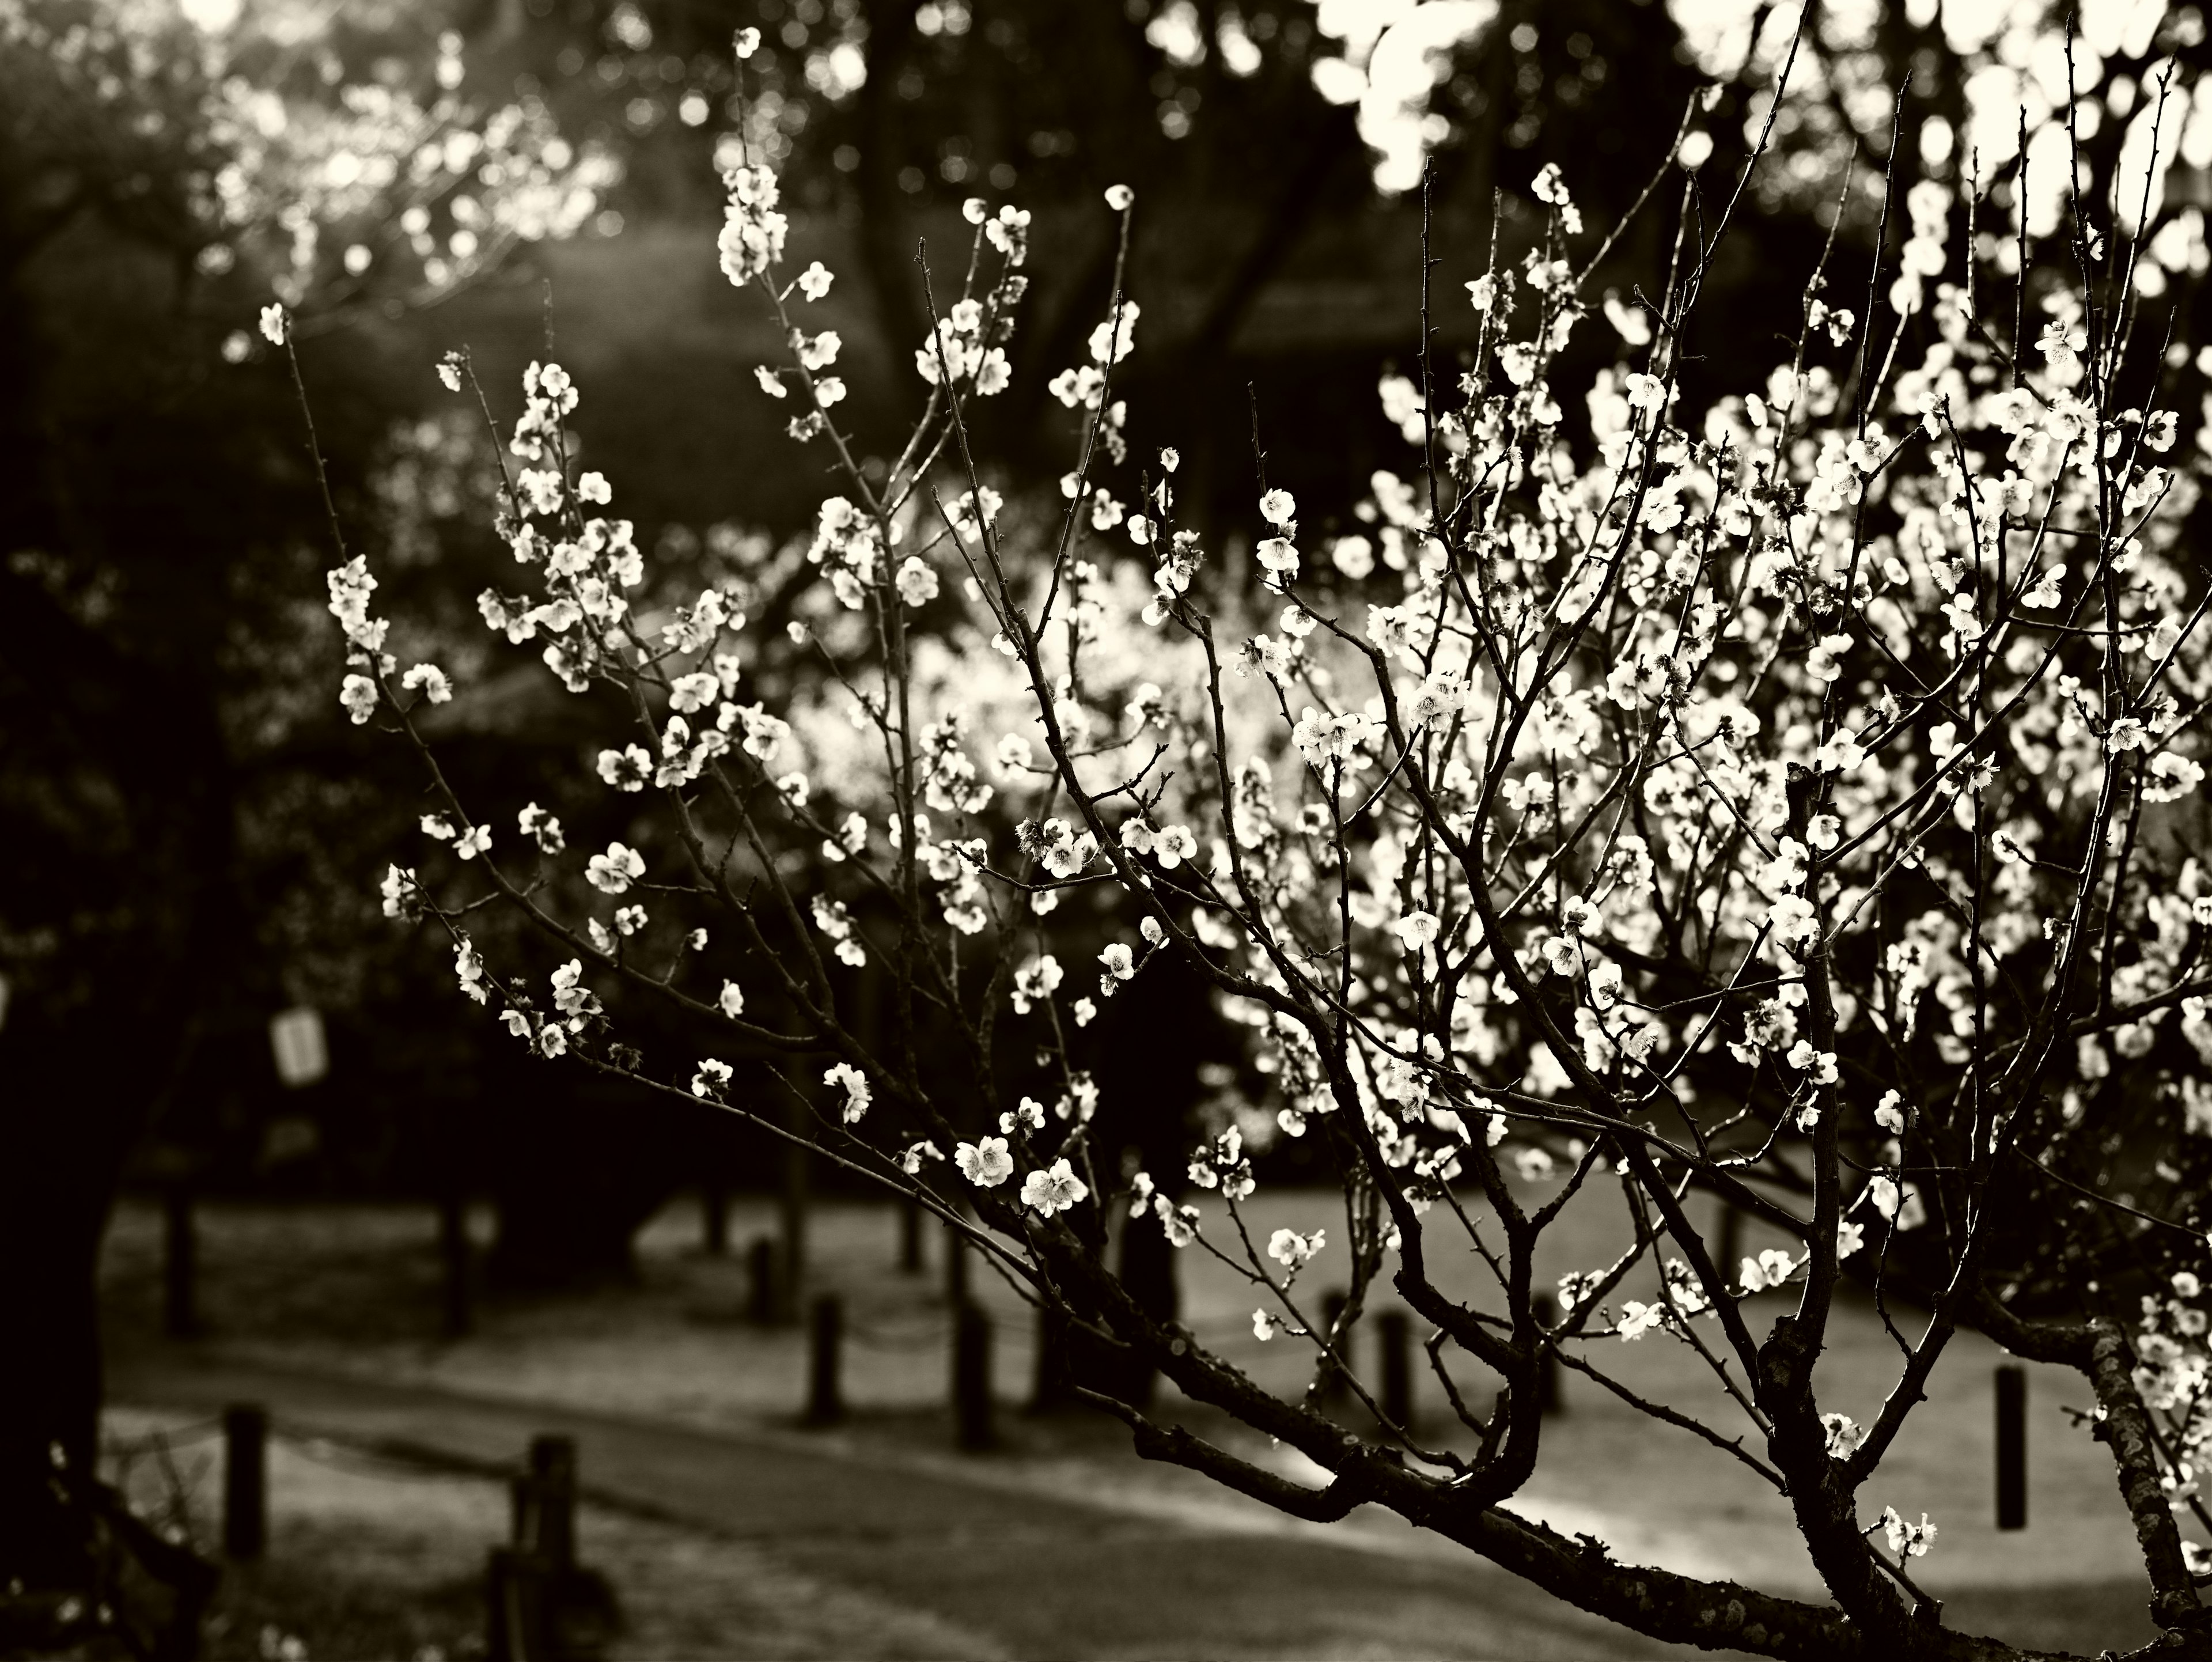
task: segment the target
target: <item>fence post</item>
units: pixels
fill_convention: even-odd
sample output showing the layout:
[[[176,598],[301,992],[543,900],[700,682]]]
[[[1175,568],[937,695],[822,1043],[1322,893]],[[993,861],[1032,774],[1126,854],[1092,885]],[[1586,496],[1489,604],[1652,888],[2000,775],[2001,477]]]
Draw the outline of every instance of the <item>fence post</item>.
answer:
[[[1537,1384],[1539,1411],[1546,1416],[1565,1413],[1559,1363],[1555,1351],[1547,1348],[1540,1361]],[[1538,1293],[1532,1300],[1532,1311],[1539,1324],[1547,1329],[1556,1326],[1560,1318],[1556,1299],[1549,1293]]]
[[[1340,1411],[1349,1399],[1348,1374],[1334,1356],[1323,1356],[1313,1395],[1317,1407],[1324,1413]],[[1322,1302],[1322,1336],[1334,1347],[1337,1355],[1349,1356],[1350,1330],[1338,1330],[1350,1300],[1344,1290],[1333,1288],[1325,1293]]]
[[[572,1568],[575,1561],[575,1511],[577,1477],[576,1448],[573,1437],[543,1434],[532,1439],[530,1449],[530,1465],[537,1512],[534,1545],[549,1568],[556,1574]]]
[[[1410,1432],[1412,1426],[1412,1336],[1410,1319],[1403,1311],[1393,1309],[1381,1312],[1376,1320],[1380,1350],[1379,1406],[1385,1419],[1400,1429]]]
[[[488,1662],[544,1662],[549,1654],[547,1611],[548,1567],[540,1555],[515,1547],[494,1547],[489,1553],[486,1575]]]
[[[1996,1527],[2001,1531],[2025,1530],[2027,1523],[2026,1424],[2027,1377],[2024,1367],[2010,1363],[1996,1367]]]
[[[844,1410],[841,1391],[840,1370],[842,1319],[842,1300],[834,1295],[823,1295],[813,1300],[810,1307],[809,1394],[803,1422],[811,1426],[827,1426],[842,1420]]]
[[[439,1244],[443,1271],[443,1330],[447,1339],[465,1337],[472,1330],[472,1248],[469,1235],[465,1197],[456,1190],[441,1194],[439,1203]]]
[[[779,1293],[776,1245],[773,1237],[766,1234],[755,1237],[749,1245],[747,1254],[749,1288],[748,1318],[757,1326],[775,1325],[778,1313]]]
[[[198,1336],[200,1330],[196,1300],[197,1244],[192,1193],[188,1184],[179,1180],[164,1190],[164,1330],[169,1337],[183,1339]]]
[[[265,1409],[255,1404],[234,1404],[225,1409],[222,1418],[225,1447],[224,1474],[223,1541],[225,1555],[235,1561],[258,1560],[265,1552],[267,1536],[266,1452],[268,1418]]]
[[[988,1317],[976,1305],[964,1300],[956,1307],[953,1332],[952,1382],[957,1444],[963,1450],[978,1451],[994,1447],[996,1440],[993,1419],[991,1365],[992,1330]]]

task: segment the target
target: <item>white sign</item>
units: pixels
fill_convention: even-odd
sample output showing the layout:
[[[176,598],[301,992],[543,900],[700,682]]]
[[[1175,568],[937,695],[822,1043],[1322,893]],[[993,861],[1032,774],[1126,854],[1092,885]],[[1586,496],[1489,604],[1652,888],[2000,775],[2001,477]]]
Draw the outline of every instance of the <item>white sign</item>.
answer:
[[[328,1056],[323,1023],[319,1012],[311,1007],[297,1007],[280,1013],[270,1020],[270,1035],[276,1070],[281,1081],[288,1087],[301,1087],[320,1081],[328,1072]]]

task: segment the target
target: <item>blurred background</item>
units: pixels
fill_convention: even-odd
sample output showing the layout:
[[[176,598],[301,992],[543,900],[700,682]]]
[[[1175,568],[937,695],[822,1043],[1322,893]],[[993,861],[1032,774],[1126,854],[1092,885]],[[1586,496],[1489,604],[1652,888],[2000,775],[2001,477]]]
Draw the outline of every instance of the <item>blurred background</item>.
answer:
[[[1034,251],[1009,389],[981,417],[1000,488],[1048,512],[1077,430],[1048,388],[1105,310],[1115,256],[1106,186],[1137,192],[1127,289],[1144,315],[1125,391],[1132,441],[1181,450],[1182,502],[1236,581],[1258,444],[1315,530],[1354,532],[1378,470],[1410,477],[1419,452],[1377,387],[1419,368],[1425,228],[1437,355],[1448,367],[1473,338],[1461,285],[1541,231],[1531,180],[1556,164],[1595,235],[1630,209],[1684,132],[1710,225],[1770,118],[1772,144],[1738,207],[1690,357],[1692,393],[1758,386],[1790,350],[1825,247],[1832,302],[1863,310],[1885,197],[1925,178],[1990,190],[1978,256],[2003,282],[2021,131],[2033,134],[2025,208],[2038,235],[2057,226],[2066,141],[2047,118],[2078,89],[2081,196],[2148,240],[2137,284],[2193,343],[2212,191],[2212,90],[2197,9],[2120,0],[2082,5],[2069,68],[2063,6],[1988,0],[1838,0],[1816,9],[1741,0],[0,0],[0,1269],[15,1367],[0,1367],[0,1562],[59,1574],[80,1547],[46,1508],[50,1450],[94,1458],[105,1354],[120,1379],[191,1338],[222,1354],[732,1426],[787,1422],[806,1387],[805,1314],[826,1290],[850,1304],[855,1402],[873,1390],[890,1443],[941,1444],[955,1275],[939,1241],[725,1117],[622,1095],[525,1056],[451,989],[447,947],[382,916],[375,886],[426,806],[413,756],[343,719],[340,643],[322,605],[334,547],[286,368],[253,327],[272,297],[291,308],[343,538],[370,557],[410,638],[481,689],[434,734],[464,785],[547,805],[584,841],[625,829],[588,775],[595,720],[477,624],[475,595],[507,560],[489,527],[496,472],[480,413],[433,377],[441,354],[465,347],[502,419],[529,361],[557,357],[584,392],[575,428],[667,587],[742,575],[768,631],[808,605],[792,548],[832,483],[752,373],[781,357],[772,325],[715,267],[723,163],[741,140],[781,174],[796,267],[822,260],[858,438],[879,466],[921,405],[922,250],[941,295],[966,261],[968,198],[1028,210]],[[1109,1135],[1158,1172],[1206,1130],[1241,1117],[1276,1185],[1305,1177],[1231,1040],[1156,974],[1093,1032]],[[1680,186],[1668,183],[1595,274],[1592,307],[1663,285]],[[1054,1343],[1002,1300],[996,1379],[1006,1399],[1055,1398]],[[1173,1256],[1132,1243],[1160,1302],[1237,1324],[1231,1291],[1177,1287]],[[1563,387],[1614,361],[1621,327],[1594,309],[1559,372]],[[982,1643],[957,1624],[932,1640],[843,1629],[825,1651]],[[729,40],[745,26],[763,36],[740,88]],[[618,1364],[665,1345],[655,1391]],[[2170,407],[2193,410],[2205,387],[2181,362]],[[1643,1654],[1572,1635],[1548,1654]],[[1590,1482],[1625,1456],[1600,1440]]]

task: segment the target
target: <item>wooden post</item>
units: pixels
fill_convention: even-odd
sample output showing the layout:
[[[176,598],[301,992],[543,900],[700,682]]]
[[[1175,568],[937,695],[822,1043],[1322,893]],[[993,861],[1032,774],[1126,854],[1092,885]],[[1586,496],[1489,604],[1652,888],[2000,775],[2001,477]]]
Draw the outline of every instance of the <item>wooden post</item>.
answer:
[[[1073,1343],[1072,1324],[1065,1315],[1040,1301],[1036,1314],[1036,1354],[1030,1409],[1031,1413],[1047,1413],[1066,1406],[1075,1401],[1072,1350]]]
[[[439,1206],[439,1244],[443,1272],[443,1333],[448,1340],[464,1338],[473,1330],[473,1253],[469,1234],[465,1197],[459,1190],[448,1190],[441,1196]]]
[[[1164,1326],[1176,1323],[1182,1312],[1176,1280],[1178,1252],[1170,1241],[1157,1216],[1150,1212],[1139,1219],[1124,1219],[1120,1225],[1119,1275],[1125,1290],[1147,1316]],[[1116,1373],[1120,1382],[1114,1393],[1139,1409],[1150,1409],[1157,1392],[1158,1365],[1148,1348],[1132,1345],[1122,1355]]]
[[[1404,1311],[1393,1309],[1378,1313],[1377,1331],[1380,1350],[1379,1406],[1384,1419],[1401,1430],[1410,1431],[1413,1419],[1412,1382],[1412,1342],[1411,1322]]]
[[[2026,1422],[2027,1376],[2024,1368],[2015,1364],[1998,1366],[1995,1371],[1996,1400],[1996,1527],[2001,1531],[2024,1531],[2027,1524]]]
[[[521,1550],[534,1550],[538,1542],[542,1509],[539,1503],[539,1489],[537,1479],[529,1473],[520,1473],[510,1478],[510,1544]]]
[[[835,1424],[844,1417],[840,1380],[840,1351],[842,1322],[842,1301],[836,1296],[824,1295],[814,1300],[810,1308],[809,1394],[803,1422],[815,1427]]]
[[[1316,1406],[1324,1413],[1340,1411],[1349,1400],[1348,1374],[1334,1357],[1324,1357],[1320,1366],[1314,1397]],[[1350,1302],[1344,1290],[1332,1288],[1324,1294],[1322,1304],[1322,1336],[1334,1347],[1337,1356],[1349,1357],[1350,1331],[1338,1330]]]
[[[1556,1354],[1548,1348],[1543,1355],[1538,1377],[1537,1391],[1540,1412],[1547,1416],[1562,1414],[1565,1407],[1561,1391],[1559,1369]],[[1560,1318],[1556,1299],[1550,1294],[1538,1293],[1532,1300],[1533,1312],[1538,1323],[1547,1329],[1556,1326]]]
[[[550,1570],[557,1574],[571,1568],[575,1562],[575,1513],[577,1476],[576,1448],[573,1437],[543,1434],[532,1439],[530,1450],[531,1473],[536,1493],[537,1513],[534,1546]]]
[[[234,1561],[252,1561],[264,1555],[267,1539],[267,1496],[266,1452],[268,1419],[266,1409],[253,1404],[234,1404],[225,1409],[222,1418],[225,1444],[223,1526],[224,1554]]]
[[[969,1295],[969,1255],[964,1237],[957,1227],[948,1222],[945,1233],[946,1244],[945,1288],[948,1306],[957,1312],[967,1305]]]
[[[920,1204],[910,1196],[899,1202],[899,1222],[900,1241],[899,1267],[902,1273],[920,1274],[925,1269],[921,1231],[922,1212]]]
[[[751,1240],[747,1251],[749,1285],[748,1318],[757,1325],[773,1325],[776,1318],[779,1282],[775,1239],[763,1234]]]
[[[187,1184],[179,1181],[169,1186],[164,1192],[164,1330],[169,1337],[181,1339],[197,1337],[200,1331],[196,1298],[197,1242],[191,1191]]]
[[[793,1098],[788,1106],[788,1124],[799,1138],[786,1144],[780,1210],[781,1239],[775,1317],[781,1323],[798,1320],[805,1278],[809,1197],[809,1156],[805,1139],[812,1130],[805,1105]]]
[[[1743,1214],[1734,1203],[1723,1198],[1717,1201],[1717,1215],[1713,1258],[1724,1280],[1732,1284],[1735,1282],[1742,1257]]]
[[[494,1547],[489,1554],[486,1576],[488,1662],[543,1662],[549,1657],[547,1611],[548,1566],[539,1555],[513,1547]]]
[[[957,1445],[963,1450],[980,1451],[994,1446],[991,1370],[992,1328],[988,1316],[972,1302],[963,1300],[956,1309],[953,1332],[952,1382]]]
[[[702,1187],[701,1195],[702,1218],[702,1249],[706,1255],[719,1257],[726,1256],[728,1248],[729,1215],[729,1197],[726,1185],[718,1179],[709,1179]]]

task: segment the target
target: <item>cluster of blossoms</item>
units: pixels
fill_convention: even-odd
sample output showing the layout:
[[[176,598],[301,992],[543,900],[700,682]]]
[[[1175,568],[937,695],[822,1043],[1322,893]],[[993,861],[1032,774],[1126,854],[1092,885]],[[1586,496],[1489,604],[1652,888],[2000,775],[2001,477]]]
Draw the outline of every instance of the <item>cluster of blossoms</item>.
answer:
[[[2181,527],[2197,495],[2160,382],[2191,361],[2143,359],[2093,283],[2039,280],[2023,304],[2037,346],[2009,352],[1944,277],[1969,260],[1951,192],[1917,187],[1887,359],[1811,286],[1799,336],[1755,389],[1686,409],[1678,356],[1711,251],[1681,254],[1662,327],[1616,303],[1617,359],[1580,392],[1589,437],[1571,436],[1555,370],[1588,312],[1571,194],[1546,170],[1543,236],[1470,286],[1479,348],[1449,389],[1382,380],[1382,417],[1419,441],[1431,478],[1376,472],[1355,533],[1304,546],[1292,492],[1259,487],[1246,521],[1258,576],[1243,594],[1212,579],[1161,470],[1133,469],[1114,373],[1133,350],[1137,308],[1121,295],[1054,391],[1081,426],[1051,533],[974,474],[939,478],[963,400],[1003,386],[1027,221],[976,207],[977,275],[915,355],[927,405],[888,481],[852,469],[791,571],[819,575],[790,639],[830,664],[817,694],[738,668],[737,597],[713,587],[632,613],[643,565],[602,479],[572,470],[568,377],[532,366],[506,534],[542,592],[484,598],[485,621],[571,685],[615,685],[639,726],[598,756],[606,792],[663,809],[671,904],[713,907],[737,925],[724,962],[696,930],[665,977],[637,962],[672,927],[634,904],[575,927],[553,878],[522,902],[589,947],[556,976],[555,1019],[509,1019],[541,1050],[591,1046],[643,1081],[750,1111],[726,1062],[618,1062],[582,976],[619,977],[698,1017],[799,1049],[839,1035],[821,1118],[884,1181],[994,1227],[994,1250],[1047,1295],[1101,1263],[1109,1213],[1222,1258],[1268,1296],[1252,1324],[1341,1367],[1340,1337],[1297,1312],[1292,1285],[1328,1245],[1322,1231],[1247,1232],[1266,1137],[1311,1137],[1348,1173],[1346,1239],[1362,1296],[1378,1276],[1508,1387],[1471,1426],[1480,1456],[1404,1446],[1475,1495],[1536,1446],[1538,1379],[1554,1355],[1601,1377],[1620,1340],[1684,1343],[1765,1450],[1746,1459],[1834,1540],[1884,1541],[1898,1578],[1936,1535],[1894,1511],[1865,1531],[1851,1509],[1955,1328],[1970,1315],[1997,1334],[2079,1279],[2080,1238],[2022,1231],[1984,1196],[2096,1198],[2113,1104],[2155,1105],[2131,1208],[2205,1252],[2191,1208],[2212,1190],[2212,892],[2169,833],[2203,779],[2196,724],[2212,683]],[[1173,1183],[1116,1172],[1097,1091],[1068,1039],[1098,1014],[1062,966],[1097,965],[1097,999],[1114,998],[1164,953],[1200,973],[1243,1036],[1265,1104],[1210,1120]],[[1867,1427],[1831,1409],[1753,1321],[1823,1322],[1845,1275],[1929,1288],[1940,1318],[1904,1347],[1905,1384]],[[2108,1415],[2166,1415],[2165,1494],[2193,1507],[2209,1365],[2192,1269],[2144,1309],[2131,1373],[2079,1352]],[[835,338],[790,326],[789,297],[826,293],[828,273],[783,281],[774,177],[734,169],[723,266],[775,311],[794,359],[775,388],[806,399],[794,432],[836,441]],[[347,708],[452,696],[442,673],[398,677],[357,562],[331,588],[355,659]],[[942,1081],[869,1046],[841,1008],[859,971],[884,975],[903,1030],[941,1021],[975,1065]],[[1533,1295],[1536,1243],[1565,1208],[1618,1194],[1621,1251]],[[1323,1461],[1346,1459],[1341,1434],[1217,1371],[1182,1376]],[[1718,1193],[1783,1243],[1724,1258],[1684,1209],[1692,1187]],[[1822,1547],[1832,1587],[1878,1628],[1899,1595]],[[618,842],[583,862],[583,885],[611,898],[642,884],[646,855]],[[490,835],[453,802],[439,840],[490,868]],[[1449,1250],[1474,1264],[1480,1293],[1438,1294],[1426,1267]],[[1128,1340],[1186,1367],[1190,1336],[1127,1318]],[[1036,1072],[1012,1087],[990,1058],[1002,1022]],[[556,873],[566,843],[533,804],[519,824]],[[491,983],[463,937],[461,983],[481,1002]],[[416,904],[423,886],[394,870],[386,910]]]
[[[1067,408],[1098,411],[1103,400],[1109,368],[1130,354],[1141,308],[1133,301],[1121,300],[1114,318],[1095,328],[1087,344],[1091,362],[1065,369],[1053,378],[1048,390]],[[1126,411],[1118,407],[1109,413],[1109,430],[1118,432],[1126,420]],[[1096,527],[1108,530],[1120,517],[1109,508],[1103,516],[1107,522]]]
[[[817,533],[807,556],[809,563],[822,568],[841,606],[859,611],[881,580],[885,550],[883,529],[874,519],[866,516],[846,497],[834,496],[823,503],[818,512]]]
[[[979,240],[998,253],[1001,266],[996,286],[981,296],[964,295],[951,307],[913,356],[916,372],[930,387],[945,387],[966,395],[989,397],[1004,391],[1012,382],[1012,366],[1005,348],[1013,332],[1015,311],[1027,291],[1028,278],[1018,271],[1027,259],[1030,213],[1008,204],[993,216],[981,198],[971,198],[963,205],[963,216],[979,229]]]
[[[717,241],[721,270],[732,284],[743,289],[770,270],[781,260],[788,229],[787,217],[778,209],[779,187],[775,174],[766,167],[740,166],[728,169],[722,179],[728,195],[724,223]]]

